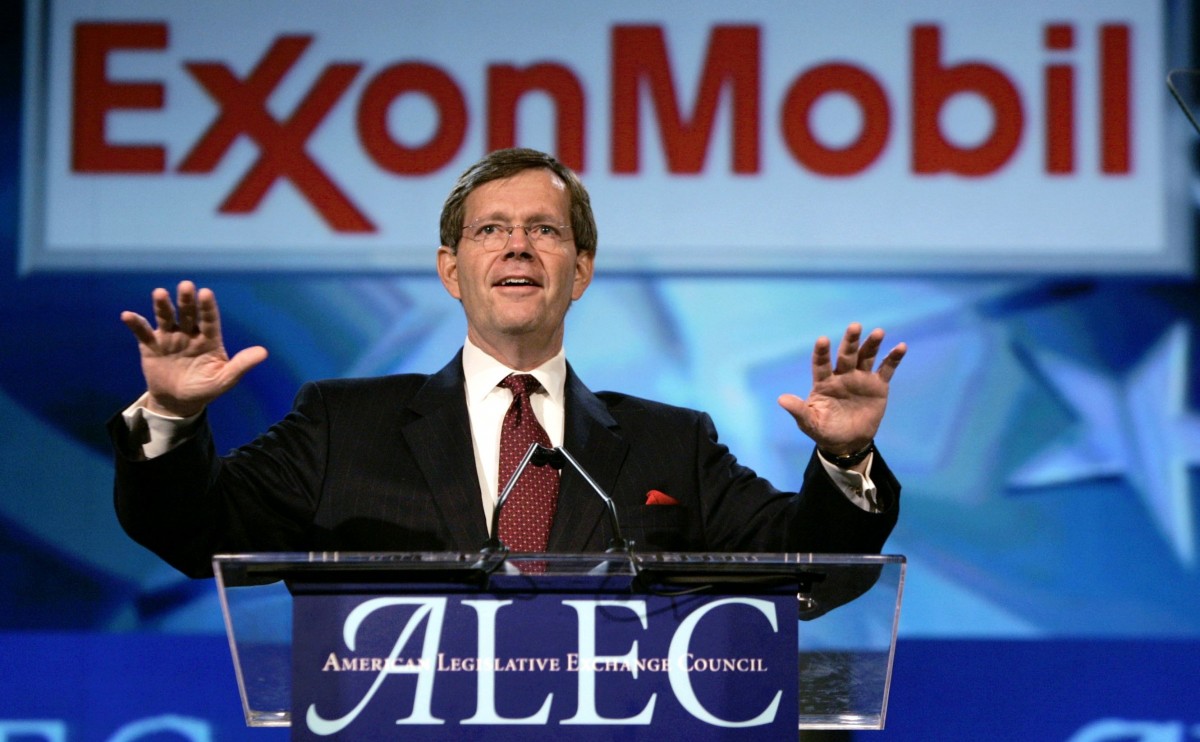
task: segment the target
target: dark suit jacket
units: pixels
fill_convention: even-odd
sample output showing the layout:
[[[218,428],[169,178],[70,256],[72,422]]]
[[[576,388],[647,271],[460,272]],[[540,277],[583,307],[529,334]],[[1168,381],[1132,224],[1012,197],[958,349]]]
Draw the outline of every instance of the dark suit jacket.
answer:
[[[383,550],[477,551],[488,537],[473,454],[460,355],[438,373],[308,383],[299,391],[292,412],[254,442],[218,458],[206,421],[190,441],[151,461],[132,457],[128,431],[119,415],[109,422],[116,449],[115,505],[122,525],[131,536],[188,575],[210,576],[213,553],[254,551]],[[900,486],[878,453],[871,473],[887,510],[879,514],[864,513],[840,493],[813,455],[800,494],[782,492],[738,463],[720,442],[708,414],[609,392],[591,393],[568,366],[564,446],[615,500],[624,532],[641,550],[878,553],[897,519]],[[602,503],[578,475],[564,469],[548,551],[573,552],[604,550],[610,535]],[[648,491],[658,489],[677,500],[679,505],[645,505]]]

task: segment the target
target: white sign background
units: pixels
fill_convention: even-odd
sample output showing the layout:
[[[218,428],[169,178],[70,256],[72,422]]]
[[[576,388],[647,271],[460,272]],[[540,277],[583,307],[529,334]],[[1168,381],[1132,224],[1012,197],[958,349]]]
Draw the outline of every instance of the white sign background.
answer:
[[[599,260],[605,271],[732,272],[910,272],[1187,273],[1191,267],[1186,201],[1186,123],[1167,94],[1164,79],[1169,55],[1163,6],[1153,2],[1033,0],[999,3],[857,1],[830,3],[612,3],[359,2],[335,6],[321,1],[47,2],[29,4],[22,269],[432,270],[440,205],[456,176],[487,149],[488,66],[552,63],[572,71],[585,96],[584,179],[591,193],[600,228]],[[304,144],[304,150],[374,225],[372,234],[337,232],[287,177],[277,179],[256,209],[239,215],[217,210],[259,158],[259,144],[241,135],[210,173],[181,173],[178,166],[224,110],[184,67],[192,62],[219,62],[243,81],[283,34],[313,39],[267,100],[272,117],[286,121],[330,64],[353,62],[362,68]],[[759,166],[756,173],[733,172],[733,95],[728,83],[720,91],[703,171],[692,174],[669,172],[659,114],[644,83],[640,95],[640,167],[636,173],[613,172],[613,29],[639,26],[661,28],[679,109],[685,119],[692,117],[713,30],[731,26],[757,28],[759,41]],[[982,63],[1010,78],[1020,97],[1024,121],[1018,146],[1002,166],[983,176],[913,173],[913,45],[916,26],[939,28],[941,68]],[[379,166],[364,148],[355,123],[364,90],[380,71],[404,61],[435,65],[453,80],[466,102],[466,136],[451,161],[431,174],[400,176]],[[105,74],[112,84],[161,82],[166,96],[162,109],[118,108],[104,117],[109,145],[152,144],[165,148],[163,173],[80,173],[71,168],[75,28],[78,23],[158,23],[168,29],[165,49],[110,51]],[[875,78],[889,101],[890,125],[883,149],[869,167],[849,177],[821,175],[803,166],[789,151],[780,119],[789,88],[807,71],[832,62],[853,65]],[[1129,173],[1100,172],[1100,27],[1128,26],[1130,36]],[[1074,79],[1074,172],[1050,175],[1045,168],[1046,70],[1051,63],[1071,68]],[[980,95],[961,93],[946,100],[937,117],[944,138],[966,150],[986,141],[993,129],[993,107]],[[818,98],[807,124],[820,144],[836,150],[855,141],[864,124],[862,108],[836,91]],[[397,97],[387,111],[391,139],[414,148],[430,138],[441,122],[430,98],[412,93]],[[554,151],[554,114],[549,98],[534,93],[519,108],[516,144]],[[1074,42],[1069,49],[1047,49],[1046,26],[1069,24]]]

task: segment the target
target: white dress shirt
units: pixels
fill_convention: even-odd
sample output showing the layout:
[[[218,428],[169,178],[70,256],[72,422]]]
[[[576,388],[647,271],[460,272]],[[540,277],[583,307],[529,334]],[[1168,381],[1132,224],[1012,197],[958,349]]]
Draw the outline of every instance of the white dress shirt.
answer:
[[[514,398],[511,391],[497,384],[512,373],[526,373],[535,377],[543,388],[529,397],[535,416],[545,430],[553,447],[562,446],[564,438],[566,362],[564,350],[535,369],[523,372],[510,369],[477,347],[468,339],[464,344],[462,357],[467,403],[477,473],[481,486],[482,502],[489,531],[494,504],[504,483],[498,482],[501,429],[504,417]]]

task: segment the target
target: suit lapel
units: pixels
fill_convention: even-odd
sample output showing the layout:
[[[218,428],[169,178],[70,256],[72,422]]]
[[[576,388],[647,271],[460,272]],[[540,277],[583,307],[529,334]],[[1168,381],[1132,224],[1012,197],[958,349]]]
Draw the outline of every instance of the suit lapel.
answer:
[[[464,388],[464,381],[460,352],[448,365],[428,379],[408,405],[416,417],[403,427],[403,435],[430,489],[434,506],[439,512],[457,549],[464,552],[477,551],[487,539],[486,522],[482,509],[482,499],[475,462]]]
[[[564,447],[605,491],[611,495],[628,450],[628,445],[616,432],[618,426],[605,404],[587,388],[568,365],[566,382]],[[571,470],[568,464],[562,475],[557,513],[549,537],[548,552],[579,552],[602,549],[606,546],[601,526],[607,517],[603,501],[580,476]]]

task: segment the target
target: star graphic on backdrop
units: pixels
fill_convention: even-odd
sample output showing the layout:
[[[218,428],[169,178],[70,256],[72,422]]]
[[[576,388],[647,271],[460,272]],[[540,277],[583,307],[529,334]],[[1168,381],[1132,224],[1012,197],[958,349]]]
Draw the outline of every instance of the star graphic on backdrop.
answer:
[[[1080,421],[1012,475],[1008,484],[1021,488],[1050,486],[1108,477],[1123,477],[1140,497],[1160,533],[1183,564],[1194,567],[1197,557],[1195,510],[1188,475],[1188,467],[1200,464],[1200,417],[1186,409],[1187,384],[1188,332],[1186,324],[1178,323],[1168,328],[1123,378],[1115,378],[1098,369],[1051,352],[1033,348],[1028,354],[1038,371],[1079,417]]]

